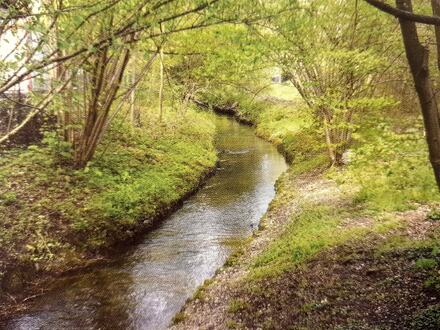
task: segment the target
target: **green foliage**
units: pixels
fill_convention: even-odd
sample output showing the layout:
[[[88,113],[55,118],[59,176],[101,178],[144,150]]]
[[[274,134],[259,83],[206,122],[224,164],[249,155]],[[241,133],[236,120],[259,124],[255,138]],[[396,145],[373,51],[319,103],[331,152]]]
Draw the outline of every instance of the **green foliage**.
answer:
[[[314,128],[321,136],[321,144],[325,143],[333,162],[338,163],[341,154],[350,146],[352,134],[360,125],[360,114],[365,110],[375,108],[383,109],[393,103],[388,98],[371,96],[370,92],[375,86],[374,82],[389,62],[388,56],[394,59],[402,45],[396,44],[397,34],[390,33],[390,40],[384,41],[387,37],[371,28],[373,26],[388,26],[392,30],[392,21],[389,17],[381,15],[367,4],[347,1],[332,3],[325,0],[316,0],[303,3],[284,1],[278,6],[290,8],[277,15],[277,19],[269,22],[269,28],[256,28],[268,57],[282,70],[283,75],[295,86],[309,108],[314,111],[310,113],[316,124]],[[322,33],[329,30],[339,31],[334,34]],[[337,22],[327,18],[338,17]]]
[[[435,210],[431,210],[427,216],[427,219],[431,221],[436,222],[440,220],[440,210],[438,209],[433,209]]]
[[[10,206],[17,202],[17,197],[16,193],[12,192],[5,192],[0,195],[0,205],[9,206]]]
[[[415,265],[418,269],[425,270],[431,270],[437,267],[438,265],[437,261],[435,259],[427,258],[421,258],[417,260],[416,261]]]
[[[259,124],[257,128],[257,133],[264,136],[265,138],[278,144],[282,142],[285,137],[290,134],[293,134],[299,131],[308,124],[307,121],[307,110],[301,113],[303,109],[298,109],[295,104],[290,104],[286,106],[273,106],[267,105],[267,110],[259,117]]]
[[[214,126],[207,115],[189,110],[184,118],[174,116],[171,112],[161,126],[152,121],[142,129],[135,129],[121,121],[115,122],[97,151],[95,159],[83,170],[75,170],[67,166],[70,156],[68,146],[58,141],[54,135],[48,133],[41,146],[31,146],[27,150],[15,152],[0,161],[0,205],[1,209],[0,220],[0,252],[9,256],[41,263],[45,268],[53,264],[76,262],[80,252],[106,247],[131,237],[139,230],[151,224],[152,220],[164,213],[186,194],[198,186],[201,178],[215,166],[216,153],[213,147]]]
[[[257,279],[279,275],[281,273],[294,267],[302,264],[313,257],[318,253],[330,247],[343,244],[349,241],[354,241],[361,238],[368,232],[377,232],[381,233],[400,226],[395,217],[378,217],[374,218],[374,224],[370,227],[344,226],[343,220],[349,216],[352,217],[356,215],[356,210],[348,208],[337,208],[328,206],[308,205],[301,205],[301,212],[293,217],[281,236],[271,243],[267,249],[254,260],[251,270],[251,279]]]
[[[411,324],[411,330],[435,330],[440,328],[440,306],[435,305],[426,309],[417,315],[414,319]]]
[[[188,187],[194,187],[200,178],[200,173],[211,167],[215,159],[215,155],[212,145],[213,126],[205,124],[199,117],[199,125],[195,128],[188,125],[185,121],[181,121],[179,130],[173,132],[165,130],[162,136],[153,141],[140,134],[140,129],[127,137],[123,144],[111,153],[106,153],[102,158],[97,160],[93,168],[87,173],[91,180],[102,186],[113,187],[90,201],[90,210],[102,214],[107,218],[129,223],[141,216],[145,219],[149,219],[155,216],[165,205],[169,205],[189,191]],[[111,144],[115,142],[110,139],[103,142]],[[121,131],[127,129],[123,127]],[[208,148],[209,153],[205,153]]]
[[[359,138],[362,143],[356,148],[352,150],[351,161],[346,171],[334,172],[331,176],[340,183],[349,187],[358,186],[359,190],[355,194],[355,199],[358,203],[367,204],[369,208],[382,211],[404,210],[413,207],[414,203],[426,203],[438,201],[440,198],[428,159],[426,144],[421,130],[412,128],[398,133],[382,120],[382,123],[374,127],[368,126],[360,134]]]
[[[229,304],[228,308],[228,312],[231,313],[237,313],[242,311],[246,309],[248,305],[246,302],[240,299],[232,299]]]
[[[62,165],[69,164],[73,158],[71,145],[67,142],[61,140],[56,132],[52,131],[47,131],[49,132],[45,132],[44,139],[43,137],[42,143],[46,145],[49,151],[50,150],[53,161]]]

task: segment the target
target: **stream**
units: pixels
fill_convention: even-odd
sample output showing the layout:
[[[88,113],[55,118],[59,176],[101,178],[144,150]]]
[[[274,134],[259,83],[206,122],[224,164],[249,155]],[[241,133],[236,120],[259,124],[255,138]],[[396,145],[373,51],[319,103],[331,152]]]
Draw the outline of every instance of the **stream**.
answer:
[[[167,328],[173,317],[204,280],[213,276],[215,272],[225,261],[231,251],[225,241],[244,237],[251,234],[274,196],[274,183],[281,173],[287,169],[286,162],[273,145],[255,136],[253,129],[224,116],[216,116],[217,129],[216,146],[219,151],[220,164],[217,173],[207,181],[205,186],[188,200],[159,226],[151,232],[134,248],[124,254],[118,255],[116,260],[109,265],[59,280],[54,290],[36,299],[25,313],[7,321],[4,327],[10,329],[146,329],[158,330]]]

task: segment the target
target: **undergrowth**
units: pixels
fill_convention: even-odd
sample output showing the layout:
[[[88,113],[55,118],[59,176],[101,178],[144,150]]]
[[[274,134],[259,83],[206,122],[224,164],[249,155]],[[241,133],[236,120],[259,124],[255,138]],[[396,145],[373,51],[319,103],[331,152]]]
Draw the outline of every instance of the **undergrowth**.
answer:
[[[340,184],[350,190],[355,190],[354,201],[366,208],[377,212],[388,211],[402,211],[416,207],[421,204],[431,204],[440,201],[440,197],[428,158],[427,148],[421,127],[420,118],[414,120],[417,124],[416,128],[409,129],[401,128],[398,133],[385,119],[380,120],[380,124],[373,127],[368,127],[360,138],[357,147],[353,149],[350,156],[351,160],[347,167],[341,171],[331,173],[330,177],[334,178]]]
[[[314,128],[308,112],[297,102],[272,105],[259,114],[256,129],[258,134],[280,146],[292,163],[288,176],[293,178],[303,174],[310,174],[317,170],[325,176],[336,181],[349,202],[344,206],[303,205],[300,214],[294,216],[282,235],[269,245],[267,249],[255,259],[251,267],[251,278],[256,279],[268,276],[274,276],[294,267],[301,265],[325,249],[349,242],[358,243],[367,232],[376,232],[387,233],[391,230],[403,225],[392,212],[403,211],[427,204],[434,208],[430,215],[434,222],[437,218],[435,209],[440,199],[428,158],[426,143],[423,134],[421,119],[412,114],[391,116],[387,118],[380,117],[376,114],[369,113],[370,118],[364,118],[363,125],[353,133],[354,142],[345,157],[348,163],[341,168],[331,168],[327,170],[329,162],[322,139]],[[343,219],[356,217],[369,217],[373,223],[371,227],[343,226]],[[295,194],[286,194],[285,189],[294,189],[288,185],[280,185],[278,193],[281,197],[283,193],[288,198],[296,198]],[[394,241],[393,249],[398,249],[401,244],[411,243]],[[422,243],[431,247],[433,242]],[[277,202],[278,206],[288,202]]]
[[[137,231],[145,228],[186,194],[198,186],[200,179],[215,166],[216,155],[213,145],[214,127],[207,114],[189,111],[184,119],[171,113],[162,123],[152,119],[141,128],[133,128],[116,120],[99,148],[93,161],[83,170],[75,170],[67,165],[72,156],[68,147],[54,138],[53,134],[48,134],[41,145],[29,147],[25,150],[14,150],[0,160],[0,248],[1,268],[8,262],[18,261],[38,264],[40,268],[55,269],[77,262],[83,252],[97,251],[133,237]],[[199,125],[192,125],[196,120]]]
[[[385,232],[389,230],[400,226],[395,217],[376,217],[374,224],[371,228],[365,227],[349,226],[345,225],[344,220],[356,216],[356,211],[347,206],[336,207],[327,205],[303,205],[299,214],[294,216],[291,221],[287,226],[281,236],[271,243],[267,249],[254,260],[251,267],[250,279],[256,279],[278,275],[309,260],[325,249],[352,241],[360,240],[367,232]],[[357,215],[361,217],[362,213]]]

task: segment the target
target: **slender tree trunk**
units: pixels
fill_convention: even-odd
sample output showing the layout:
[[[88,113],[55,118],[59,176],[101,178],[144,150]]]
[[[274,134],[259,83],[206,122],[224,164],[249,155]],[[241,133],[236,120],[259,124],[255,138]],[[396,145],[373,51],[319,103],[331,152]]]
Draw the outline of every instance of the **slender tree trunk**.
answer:
[[[11,107],[9,111],[9,115],[8,122],[6,130],[6,133],[9,133],[11,129],[12,125],[12,123],[14,116],[14,111],[15,105],[11,105]]]
[[[436,39],[437,55],[437,66],[440,71],[440,26],[434,26]],[[432,11],[434,16],[440,16],[440,0],[431,0]]]
[[[59,126],[62,130],[63,139],[67,142],[73,143],[72,137],[71,116],[71,111],[73,110],[72,93],[71,95],[72,87],[72,81],[70,81],[67,86],[62,96],[63,102],[62,101],[63,107],[58,113],[58,122]],[[57,66],[55,79],[57,83],[58,83],[68,80],[69,73],[66,68],[64,63],[61,63]],[[64,56],[65,52],[61,50],[59,43],[60,43],[59,32],[59,28],[58,23],[54,25],[54,46],[58,49],[57,54],[60,57]],[[55,5],[56,9],[62,11],[64,6],[63,0],[58,0]]]
[[[163,98],[164,82],[164,62],[163,64],[164,59],[163,46],[161,45],[159,49],[160,70],[160,77],[159,96],[159,120],[162,121],[163,115],[163,102],[164,96]],[[163,26],[161,23],[160,28],[160,29],[163,34],[164,30]]]
[[[133,65],[133,70],[131,76],[131,85],[133,86],[131,91],[130,92],[130,112],[131,122],[133,127],[140,127],[140,115],[137,107],[136,106],[136,86],[135,88],[136,80],[136,73],[135,68]]]
[[[342,166],[342,156],[344,151],[344,147],[339,146],[340,142],[338,139],[338,133],[336,129],[332,128],[330,122],[325,116],[323,122],[324,126],[324,130],[326,141],[327,148],[331,162],[331,166]]]
[[[164,73],[163,54],[163,50],[161,47],[160,49],[159,55],[160,59],[160,76],[159,95],[159,120],[162,121],[163,115],[163,101],[164,97],[163,93],[164,87]]]
[[[329,154],[330,160],[334,163],[336,158],[333,146],[331,135],[331,130],[329,126],[329,124],[326,118],[324,116],[323,124],[324,122],[324,129],[326,141],[327,149]]]
[[[93,157],[97,147],[102,137],[106,125],[109,119],[109,112],[118,92],[130,55],[130,50],[126,47],[121,53],[112,55],[111,60],[109,60],[108,50],[103,50],[98,52],[91,75],[91,100],[88,104],[87,115],[83,130],[75,151],[74,168],[84,168]]]
[[[440,124],[437,104],[429,72],[429,55],[428,48],[423,46],[420,42],[418,37],[416,25],[414,22],[399,18],[400,26],[406,53],[421,107],[425,128],[430,160],[434,173],[437,184],[440,190]],[[399,9],[412,12],[412,0],[396,0],[396,4]]]
[[[331,162],[332,166],[342,166],[342,157],[345,150],[347,144],[341,140],[342,135],[340,133],[337,128],[333,127],[335,118],[332,118],[328,111],[320,109],[320,112],[322,117],[325,136],[327,149]]]

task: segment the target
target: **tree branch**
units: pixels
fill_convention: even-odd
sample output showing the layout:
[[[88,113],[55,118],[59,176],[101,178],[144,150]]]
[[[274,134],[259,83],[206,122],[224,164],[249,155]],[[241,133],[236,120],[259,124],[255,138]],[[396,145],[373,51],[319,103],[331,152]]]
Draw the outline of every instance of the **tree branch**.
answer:
[[[364,0],[364,1],[378,9],[393,16],[397,18],[404,19],[410,21],[431,25],[440,26],[440,17],[431,16],[415,14],[411,12],[404,10],[399,9],[385,3],[379,0]]]

